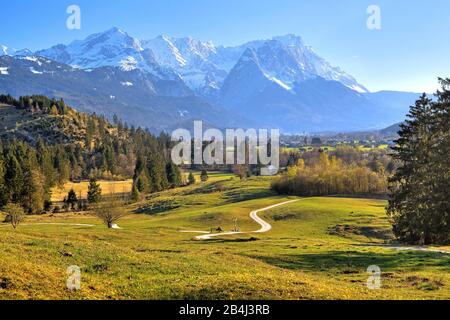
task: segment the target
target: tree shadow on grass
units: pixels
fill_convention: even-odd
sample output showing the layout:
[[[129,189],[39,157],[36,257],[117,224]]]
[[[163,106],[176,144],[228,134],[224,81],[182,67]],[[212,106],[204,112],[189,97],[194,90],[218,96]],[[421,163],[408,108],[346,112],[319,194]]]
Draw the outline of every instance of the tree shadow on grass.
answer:
[[[243,188],[238,185],[234,186],[232,185],[226,184],[226,181],[217,181],[217,182],[206,184],[195,189],[187,191],[184,195],[189,195],[208,194],[220,192],[224,201],[224,204],[240,202],[245,201],[273,196],[277,195],[276,193],[268,188],[260,187],[254,188]]]
[[[260,240],[259,238],[253,237],[249,237],[251,238],[246,238],[228,239],[223,239],[217,238],[213,239],[203,240],[201,243],[205,244],[210,243],[210,244],[215,243],[215,244],[220,243],[238,243],[255,242]]]
[[[383,270],[404,270],[419,271],[426,268],[432,267],[439,268],[446,272],[450,272],[450,256],[441,253],[419,252],[399,252],[393,251],[392,254],[388,253],[349,251],[327,251],[329,252],[310,254],[289,254],[273,256],[262,256],[246,255],[246,256],[258,259],[280,268],[292,270],[318,271],[355,270],[365,270],[372,265],[377,265]]]
[[[209,183],[199,186],[198,186],[194,189],[186,191],[182,194],[187,196],[192,195],[209,194],[221,191],[223,183],[222,181],[218,181],[218,182]]]
[[[224,193],[223,198],[225,199],[225,203],[227,204],[240,202],[259,199],[261,198],[265,198],[273,196],[274,196],[278,195],[269,189],[254,189],[252,190],[232,190]]]
[[[164,199],[162,200],[153,202],[153,203],[142,205],[140,207],[133,211],[133,213],[138,214],[155,215],[163,213],[180,208],[182,204],[175,200],[169,199]]]

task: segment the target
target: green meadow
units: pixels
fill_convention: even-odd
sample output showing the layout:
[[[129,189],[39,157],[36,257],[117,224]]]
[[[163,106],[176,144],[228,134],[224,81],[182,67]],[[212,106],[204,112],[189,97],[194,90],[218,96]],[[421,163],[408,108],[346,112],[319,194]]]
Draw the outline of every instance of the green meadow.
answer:
[[[445,253],[389,248],[395,246],[385,212],[386,201],[382,200],[328,197],[324,198],[301,198],[296,202],[261,213],[259,216],[272,225],[272,230],[267,233],[224,236],[205,241],[194,240],[197,231],[209,232],[220,227],[226,231],[233,230],[236,222],[241,231],[256,231],[261,227],[249,217],[250,211],[297,198],[276,195],[270,189],[271,177],[256,177],[243,181],[229,174],[213,174],[208,182],[155,194],[140,202],[126,206],[129,215],[118,222],[121,229],[109,230],[90,213],[29,216],[16,231],[8,224],[0,224],[0,299],[301,299],[450,299],[450,254]],[[67,268],[73,265],[81,267],[81,290],[71,291],[66,288]],[[373,264],[381,268],[381,288],[372,290],[367,287],[368,276],[367,268]],[[444,251],[450,248],[435,248]]]

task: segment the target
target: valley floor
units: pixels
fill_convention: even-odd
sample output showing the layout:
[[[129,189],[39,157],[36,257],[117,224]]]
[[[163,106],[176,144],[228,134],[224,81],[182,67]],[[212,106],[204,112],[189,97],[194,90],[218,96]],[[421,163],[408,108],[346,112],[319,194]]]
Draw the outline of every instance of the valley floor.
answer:
[[[143,202],[127,207],[131,214],[118,223],[122,229],[109,230],[89,214],[50,215],[27,217],[27,221],[15,231],[7,224],[0,225],[0,299],[450,299],[450,254],[446,253],[449,248],[432,248],[442,252],[430,252],[382,247],[391,244],[392,235],[385,214],[386,201],[378,200],[342,198],[299,198],[275,196],[269,189],[271,178],[253,178],[242,182],[233,176],[221,175],[206,183],[153,195]],[[209,232],[220,227],[225,231],[234,230],[236,218],[239,231],[258,230],[261,226],[250,218],[249,212],[279,203],[296,199],[300,200],[257,214],[273,227],[268,233],[229,235],[203,241],[195,240],[195,234],[181,232],[192,230]],[[66,288],[67,268],[73,265],[81,267],[81,291],[70,291]],[[381,289],[371,290],[367,287],[368,267],[374,265],[381,269]]]

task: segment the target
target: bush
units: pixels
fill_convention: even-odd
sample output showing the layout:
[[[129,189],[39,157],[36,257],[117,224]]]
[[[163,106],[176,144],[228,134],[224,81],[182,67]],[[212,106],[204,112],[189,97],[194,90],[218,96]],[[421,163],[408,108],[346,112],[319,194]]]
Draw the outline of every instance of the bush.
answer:
[[[204,182],[208,181],[209,178],[207,170],[203,169],[201,173],[201,181]]]
[[[25,214],[24,209],[20,206],[16,204],[7,204],[3,209],[7,216],[5,220],[7,222],[11,223],[11,224],[15,230],[24,219],[25,218]]]

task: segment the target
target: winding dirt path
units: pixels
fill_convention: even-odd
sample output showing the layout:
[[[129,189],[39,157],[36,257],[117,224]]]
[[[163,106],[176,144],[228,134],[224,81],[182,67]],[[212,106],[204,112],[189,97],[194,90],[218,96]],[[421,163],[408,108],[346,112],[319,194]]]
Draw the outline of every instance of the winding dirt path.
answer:
[[[450,254],[450,251],[436,249],[432,249],[427,247],[419,246],[405,246],[397,245],[395,246],[389,245],[385,246],[380,246],[380,247],[388,249],[391,249],[399,251],[420,251],[445,254]]]
[[[252,211],[250,214],[251,219],[258,223],[261,227],[259,230],[250,232],[228,232],[212,234],[208,234],[202,235],[195,237],[195,240],[209,240],[216,237],[241,234],[246,234],[265,233],[271,230],[272,226],[258,216],[258,213],[270,210],[274,208],[286,205],[300,200],[291,200],[264,208]],[[188,230],[183,232],[189,232]],[[199,232],[193,232],[196,233],[201,233]]]

